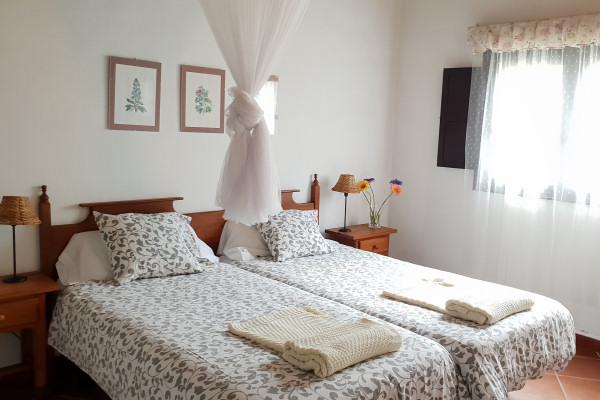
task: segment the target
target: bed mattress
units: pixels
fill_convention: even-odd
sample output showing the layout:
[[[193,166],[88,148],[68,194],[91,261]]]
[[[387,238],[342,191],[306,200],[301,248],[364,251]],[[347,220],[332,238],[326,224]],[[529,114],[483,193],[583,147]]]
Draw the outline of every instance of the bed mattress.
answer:
[[[380,296],[383,291],[409,280],[435,277],[447,280],[460,279],[458,275],[421,266],[341,245],[335,244],[335,252],[327,254],[293,259],[282,262],[275,262],[268,258],[245,261],[228,261],[237,267],[290,285],[346,305],[404,328],[435,341],[443,346],[451,355],[473,399],[507,399],[509,391],[521,389],[529,379],[541,378],[547,370],[563,370],[575,354],[575,336],[573,319],[567,309],[555,300],[531,293],[535,303],[531,310],[512,315],[492,325],[480,325],[451,317],[441,313]]]
[[[69,286],[59,295],[49,330],[49,343],[88,374],[114,399],[295,399],[299,398],[318,399],[346,398],[351,399],[456,399],[469,397],[466,388],[458,376],[454,362],[446,350],[434,341],[395,326],[401,334],[403,343],[399,351],[361,362],[323,379],[292,366],[274,352],[227,332],[228,323],[246,320],[289,307],[307,306],[340,319],[350,321],[365,317],[375,319],[357,310],[298,289],[225,264],[215,264],[199,274],[140,280],[120,286],[110,283],[91,282]]]

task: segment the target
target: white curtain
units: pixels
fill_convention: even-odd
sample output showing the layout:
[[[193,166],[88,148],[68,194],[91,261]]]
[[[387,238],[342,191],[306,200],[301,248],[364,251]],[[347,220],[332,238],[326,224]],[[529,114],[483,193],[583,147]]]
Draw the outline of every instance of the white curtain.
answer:
[[[600,206],[600,158],[596,150],[600,147],[600,132],[597,126],[597,106],[600,100],[600,49],[597,45],[559,49],[523,50],[501,53],[485,52],[483,66],[474,69],[466,150],[466,166],[475,168],[475,187],[480,190],[519,196],[588,204],[595,207]]]
[[[201,4],[214,36],[237,86],[228,91],[234,99],[226,111],[226,131],[231,141],[223,166],[215,203],[225,209],[224,218],[249,225],[266,221],[268,217],[281,211],[279,180],[271,151],[269,132],[263,117],[263,112],[254,99],[271,74],[298,27],[307,8],[310,0],[200,0]]]
[[[600,48],[595,45],[600,34],[600,14],[595,15],[470,28],[469,44],[474,52],[483,52],[482,57],[474,62],[466,146],[464,233],[469,244],[461,270],[457,272],[537,292],[561,301],[574,315],[577,331],[600,339],[600,293],[597,288],[600,277],[600,245],[600,134],[597,109],[600,102]]]

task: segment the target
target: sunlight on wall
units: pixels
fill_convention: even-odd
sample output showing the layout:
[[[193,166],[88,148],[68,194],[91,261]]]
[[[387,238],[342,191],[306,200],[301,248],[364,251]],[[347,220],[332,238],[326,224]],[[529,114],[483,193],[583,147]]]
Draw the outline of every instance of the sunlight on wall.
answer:
[[[256,96],[256,100],[260,107],[263,109],[265,121],[271,135],[277,134],[278,124],[278,76],[271,76],[262,88],[258,95]]]

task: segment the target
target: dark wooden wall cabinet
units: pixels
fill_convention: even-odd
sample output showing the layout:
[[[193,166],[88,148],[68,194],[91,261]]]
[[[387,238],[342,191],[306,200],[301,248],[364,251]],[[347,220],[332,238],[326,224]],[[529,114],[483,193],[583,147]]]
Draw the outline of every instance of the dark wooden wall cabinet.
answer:
[[[469,103],[472,68],[446,68],[443,72],[443,81],[439,133],[437,166],[442,167],[460,168],[464,170],[465,164],[465,142]]]

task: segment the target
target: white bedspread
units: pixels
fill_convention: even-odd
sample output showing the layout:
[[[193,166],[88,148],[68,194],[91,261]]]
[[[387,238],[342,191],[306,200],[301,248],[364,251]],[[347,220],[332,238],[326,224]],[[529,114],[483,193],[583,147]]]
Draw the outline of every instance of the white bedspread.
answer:
[[[308,306],[344,321],[353,321],[369,316],[356,310],[223,263],[209,267],[201,274],[139,280],[120,286],[105,284],[80,284],[67,287],[58,299],[49,331],[49,343],[92,377],[113,400],[155,399],[332,399],[453,399],[467,397],[466,387],[457,376],[453,361],[445,349],[431,340],[381,321],[399,332],[403,339],[400,350],[349,367],[324,379],[299,369],[282,359],[274,352],[227,332],[228,323],[250,319],[285,308]]]
[[[265,259],[240,262],[232,261],[232,264],[249,271],[277,280],[349,306],[434,340],[446,348],[453,358],[462,377],[468,386],[473,399],[507,399],[509,391],[522,389],[527,380],[542,377],[547,370],[563,370],[575,354],[575,336],[573,319],[568,310],[557,301],[531,293],[535,304],[530,311],[514,314],[492,325],[480,325],[416,306],[382,297],[381,293],[389,287],[400,286],[408,280],[420,279],[424,276],[439,277],[451,283],[458,275],[416,265],[376,254],[338,245],[338,251],[330,254],[293,259],[283,262],[275,262]]]

